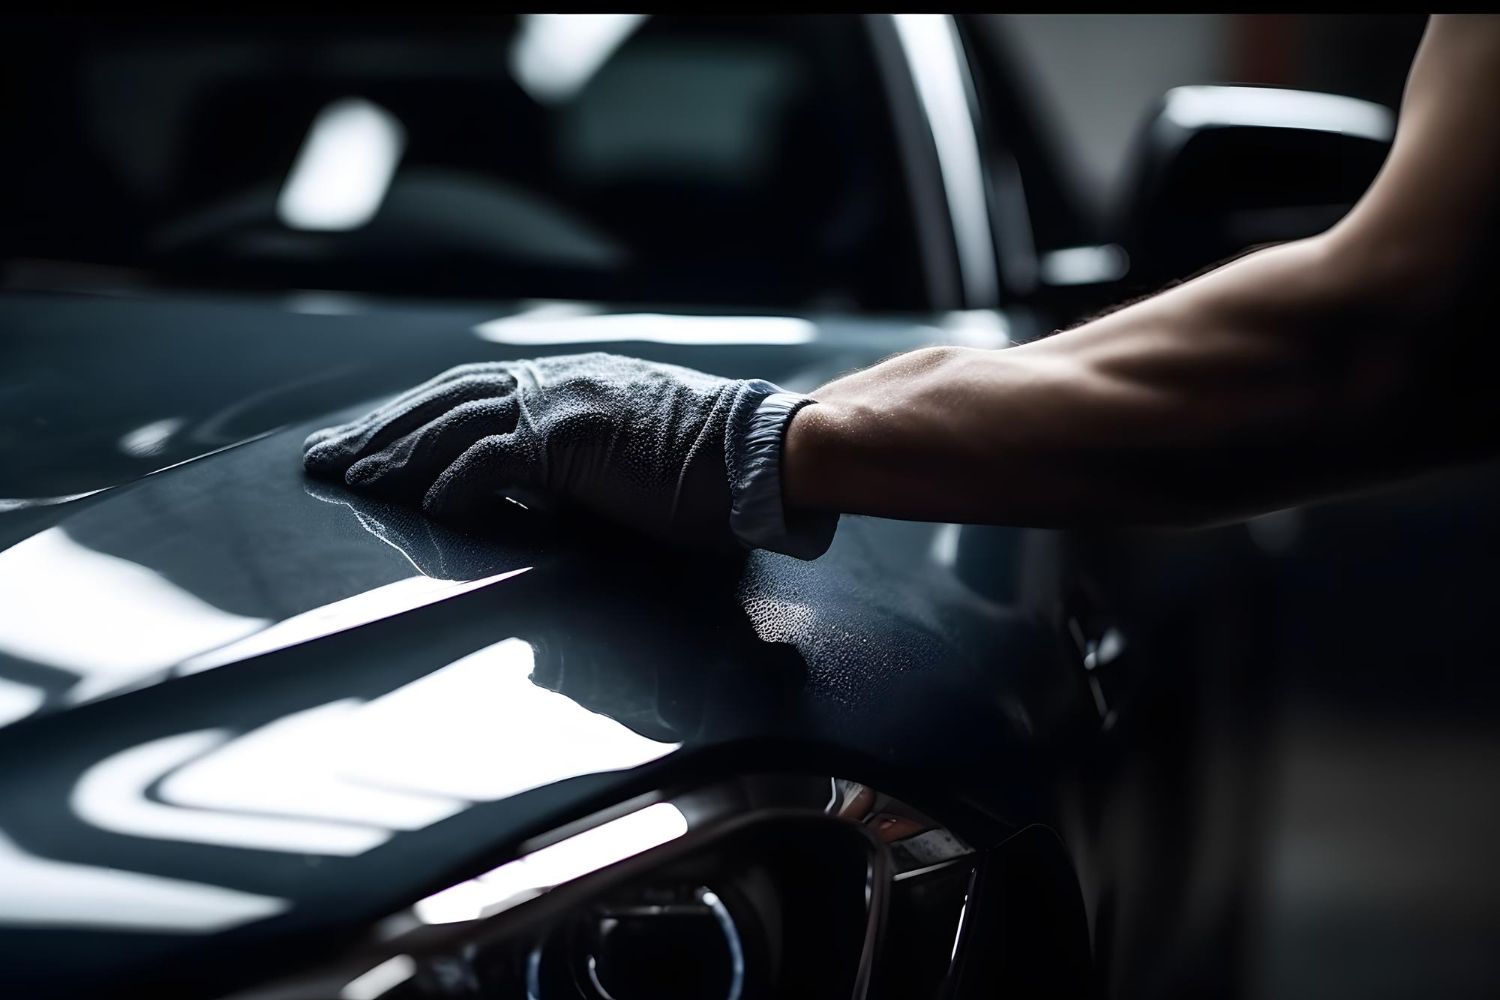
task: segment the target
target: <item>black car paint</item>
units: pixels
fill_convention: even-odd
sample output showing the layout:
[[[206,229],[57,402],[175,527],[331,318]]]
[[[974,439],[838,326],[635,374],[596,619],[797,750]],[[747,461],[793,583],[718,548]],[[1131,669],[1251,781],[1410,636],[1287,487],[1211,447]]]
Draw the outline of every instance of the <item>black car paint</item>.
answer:
[[[49,692],[43,709],[0,730],[0,826],[21,850],[54,860],[154,874],[290,899],[286,913],[209,936],[13,925],[0,930],[6,979],[34,995],[147,984],[189,992],[229,988],[358,934],[370,921],[491,863],[526,836],[649,788],[745,767],[839,772],[947,803],[948,820],[981,845],[1049,814],[1049,739],[1093,708],[1046,629],[1030,616],[976,596],[934,554],[934,526],[847,517],[830,554],[812,564],[760,551],[726,562],[634,541],[598,523],[511,509],[486,525],[457,531],[302,476],[299,443],[340,402],[347,413],[453,363],[563,349],[496,345],[474,335],[473,326],[503,311],[472,306],[376,309],[340,316],[295,314],[279,302],[141,300],[31,296],[0,301],[0,316],[19,348],[16,384],[30,387],[6,416],[69,429],[49,465],[26,433],[6,443],[7,491],[24,499],[100,489],[76,501],[15,507],[0,520],[1,577],[33,538],[59,531],[73,545],[136,565],[218,610],[277,624],[414,575],[461,581],[527,571],[396,612],[269,644],[267,650],[182,677],[169,666],[130,680],[125,689],[80,705],[64,704],[76,677],[65,668],[4,655],[0,675]],[[633,770],[586,774],[469,809],[352,858],[152,840],[95,828],[69,805],[82,773],[112,755],[175,734],[212,727],[241,734],[339,698],[367,701],[509,636],[536,649],[534,681],[680,749]],[[941,317],[922,320],[820,319],[810,343],[786,346],[622,344],[618,349],[732,375],[758,373],[796,387],[946,335]],[[182,435],[149,460],[122,455],[118,441],[133,425],[167,416],[186,418]],[[9,580],[61,603],[86,580]],[[526,733],[528,752],[546,756],[567,732]],[[341,372],[310,387],[298,374],[343,366]],[[244,439],[204,458],[190,454]],[[149,465],[183,463],[143,476]]]

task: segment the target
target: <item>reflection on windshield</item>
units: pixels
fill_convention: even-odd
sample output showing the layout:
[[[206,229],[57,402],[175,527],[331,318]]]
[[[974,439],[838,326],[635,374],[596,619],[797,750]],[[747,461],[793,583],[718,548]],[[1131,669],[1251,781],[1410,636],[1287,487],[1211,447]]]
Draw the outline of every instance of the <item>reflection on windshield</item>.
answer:
[[[885,84],[908,84],[901,67],[889,66],[860,15],[807,18],[753,14],[674,17],[591,13],[452,18],[319,20],[257,16],[252,27],[235,20],[138,19],[130,32],[84,30],[64,18],[27,23],[6,67],[16,94],[50,94],[56,100],[16,102],[10,147],[57,150],[53,158],[18,158],[16,179],[0,195],[6,262],[23,261],[33,283],[116,284],[112,268],[145,281],[424,296],[546,296],[802,310],[823,303],[864,310],[925,310],[934,305],[902,162],[906,159]],[[950,38],[942,96],[965,102]],[[951,173],[946,141],[938,149],[944,177]]]
[[[128,748],[89,767],[76,784],[70,804],[79,817],[98,828],[136,836],[266,850],[338,856],[355,856],[387,842],[394,833],[424,828],[479,802],[494,801],[567,778],[641,765],[673,751],[680,743],[653,740],[532,681],[533,649],[514,637],[486,647],[366,704],[350,698],[301,711],[239,736],[217,729],[177,734]]]
[[[316,116],[276,204],[280,218],[290,228],[320,231],[349,231],[367,224],[378,212],[393,179],[405,143],[404,129],[391,113],[368,100],[347,98],[328,105]]]
[[[287,909],[289,901],[200,883],[102,867],[44,859],[28,854],[0,833],[0,922],[34,927],[52,925],[83,928],[186,933],[211,933],[280,913]]]
[[[516,80],[537,101],[547,103],[564,101],[582,89],[598,70],[644,21],[647,14],[522,14],[520,29],[512,44],[509,65]]]

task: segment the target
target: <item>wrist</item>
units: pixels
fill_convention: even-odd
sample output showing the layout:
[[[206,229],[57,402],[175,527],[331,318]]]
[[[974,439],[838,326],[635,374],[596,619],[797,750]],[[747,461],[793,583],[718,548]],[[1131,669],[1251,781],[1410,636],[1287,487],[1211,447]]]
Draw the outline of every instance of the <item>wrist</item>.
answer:
[[[794,413],[786,428],[783,447],[782,470],[782,488],[784,505],[789,509],[806,510],[822,509],[825,501],[823,496],[819,456],[827,439],[829,426],[838,405],[820,401],[803,407]]]
[[[787,434],[791,423],[802,413],[814,407],[812,398],[783,391],[771,383],[755,380],[742,384],[726,430],[725,457],[730,489],[730,530],[743,544],[808,559],[818,558],[830,545],[837,525],[837,514],[806,510],[788,505],[784,488]]]

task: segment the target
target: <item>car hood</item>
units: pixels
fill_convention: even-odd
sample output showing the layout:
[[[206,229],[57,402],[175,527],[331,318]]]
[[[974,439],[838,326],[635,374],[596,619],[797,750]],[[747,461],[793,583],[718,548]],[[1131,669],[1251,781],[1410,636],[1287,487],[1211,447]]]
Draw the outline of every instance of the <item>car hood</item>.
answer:
[[[13,507],[0,560],[0,785],[0,977],[37,993],[151,984],[207,990],[234,986],[253,970],[352,938],[377,918],[494,863],[522,839],[633,794],[742,769],[792,769],[857,777],[898,792],[914,785],[972,812],[970,830],[1001,829],[1039,814],[1046,784],[1045,736],[1077,699],[1042,630],[1021,613],[977,598],[952,575],[953,528],[846,517],[831,552],[812,564],[761,551],[730,559],[672,550],[587,521],[548,521],[524,511],[464,533],[302,476],[299,444],[310,429],[369,405],[369,395],[268,431],[247,426],[247,440],[70,501]],[[936,324],[817,326],[781,325],[780,342],[709,345],[632,341],[629,350],[731,374],[751,366],[793,385],[935,335]],[[514,325],[520,344],[468,336],[468,354],[445,339],[366,352],[360,381],[323,395],[397,388],[456,361],[563,350]],[[116,428],[108,427],[78,447],[81,464]],[[198,387],[177,398],[159,391],[157,404],[184,409]],[[191,378],[189,350],[172,358],[177,378]],[[282,420],[306,402],[268,410],[263,419]],[[286,337],[262,321],[261,348]]]

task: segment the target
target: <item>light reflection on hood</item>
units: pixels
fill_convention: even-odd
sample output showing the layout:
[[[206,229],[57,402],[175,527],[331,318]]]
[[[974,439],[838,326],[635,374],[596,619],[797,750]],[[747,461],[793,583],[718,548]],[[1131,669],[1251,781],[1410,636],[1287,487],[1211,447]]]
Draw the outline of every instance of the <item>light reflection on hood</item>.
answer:
[[[0,677],[0,727],[30,715],[41,707],[46,699],[46,693],[41,689],[32,685],[10,680]]]
[[[366,704],[351,698],[304,710],[237,737],[219,729],[176,734],[131,747],[90,766],[73,789],[71,804],[78,817],[99,828],[131,836],[316,855],[353,856],[377,847],[399,831],[419,830],[477,803],[498,800],[568,778],[637,766],[666,755],[681,744],[649,739],[532,681],[533,649],[527,642],[512,638],[484,648]]]
[[[685,835],[689,828],[686,816],[676,805],[668,802],[658,802],[537,850],[505,865],[439,892],[415,904],[414,911],[419,920],[432,924],[482,919],[550,889]]]
[[[210,885],[142,873],[41,858],[27,853],[0,833],[0,924],[156,932],[210,933],[278,914],[289,908],[286,900]]]
[[[0,652],[76,674],[80,680],[65,695],[68,702],[77,703],[123,690],[195,653],[246,637],[270,624],[267,619],[234,614],[214,607],[143,565],[80,545],[61,527],[50,527],[0,553]]]
[[[801,345],[817,340],[818,328],[810,321],[794,317],[768,316],[724,316],[652,314],[581,315],[567,306],[539,308],[479,324],[473,330],[479,338],[495,343],[519,346],[643,342],[682,345]]]
[[[77,704],[120,693],[177,674],[189,674],[239,661],[424,607],[526,572],[530,566],[463,581],[432,577],[367,517],[356,512],[364,528],[400,553],[414,574],[280,620],[238,614],[218,608],[148,566],[80,544],[61,526],[48,528],[0,553],[0,662],[7,656],[59,670],[78,678],[58,696],[24,681],[0,675],[0,726],[15,722],[53,703]]]
[[[319,638],[423,607],[528,572],[530,566],[471,581],[453,581],[416,576],[392,582],[283,620],[243,639],[196,656],[182,663],[176,670],[181,674],[190,674]]]

